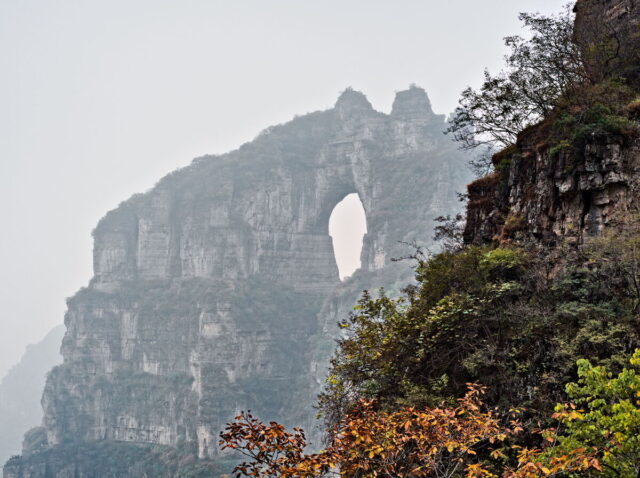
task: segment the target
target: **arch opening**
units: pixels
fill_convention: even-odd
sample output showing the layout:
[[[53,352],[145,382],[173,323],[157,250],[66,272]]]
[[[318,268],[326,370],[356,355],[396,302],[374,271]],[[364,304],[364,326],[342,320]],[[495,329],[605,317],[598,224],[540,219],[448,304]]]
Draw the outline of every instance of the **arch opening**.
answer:
[[[329,233],[332,238],[335,258],[338,267],[340,280],[344,280],[352,275],[355,271],[361,267],[361,255],[363,244],[363,237],[367,231],[365,210],[361,201],[357,193],[349,194],[335,206],[330,216],[329,223]]]

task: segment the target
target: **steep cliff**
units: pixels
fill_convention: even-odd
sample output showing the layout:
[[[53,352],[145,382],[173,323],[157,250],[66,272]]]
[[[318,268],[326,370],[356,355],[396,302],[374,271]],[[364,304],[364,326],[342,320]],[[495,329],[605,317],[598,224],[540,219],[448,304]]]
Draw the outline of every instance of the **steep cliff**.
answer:
[[[637,201],[639,191],[640,143],[640,3],[633,0],[579,0],[575,6],[576,17],[573,37],[580,48],[589,81],[568,91],[544,120],[520,133],[516,144],[493,156],[494,173],[470,184],[465,239],[467,243],[479,244],[496,240],[525,239],[555,243],[559,238],[575,244],[583,243],[587,238],[601,235],[607,228],[627,222],[630,215],[638,214]]]
[[[640,170],[640,144],[637,139],[604,132],[590,135],[578,151],[554,152],[548,140],[546,125],[540,125],[520,136],[517,146],[494,156],[494,163],[499,166],[496,173],[473,182],[468,186],[467,225],[464,237],[468,243],[479,244],[496,240],[525,239],[554,243],[560,238],[575,243],[582,243],[588,237],[601,235],[605,229],[635,210],[639,189],[638,174]]]
[[[637,175],[640,164],[640,131],[638,123],[640,116],[640,3],[634,0],[578,0],[575,5],[575,20],[573,38],[578,47],[588,81],[575,85],[558,99],[552,111],[538,124],[528,128],[519,134],[516,144],[494,155],[494,173],[470,184],[465,239],[467,243],[478,244],[495,240],[530,239],[554,243],[559,239],[581,244],[589,237],[601,235],[608,227],[625,222],[629,215],[637,213],[638,182]]]
[[[217,434],[238,410],[250,409],[264,419],[314,428],[313,400],[332,349],[336,319],[348,313],[363,288],[385,286],[395,288],[411,279],[410,265],[391,261],[412,251],[403,243],[431,238],[435,216],[458,212],[457,193],[469,178],[464,157],[442,133],[445,117],[433,114],[427,94],[419,87],[398,93],[390,115],[376,112],[363,94],[349,89],[340,96],[334,108],[296,118],[288,123],[267,129],[253,141],[226,155],[196,158],[191,165],[166,176],[148,193],[133,196],[102,219],[94,231],[94,278],[69,301],[62,351],[65,362],[50,373],[43,397],[46,444],[5,466],[5,477],[45,476],[145,476],[136,454],[125,471],[97,470],[79,458],[61,459],[68,443],[129,442],[134,446],[155,445],[194,451],[201,460],[218,459]],[[357,192],[366,212],[368,232],[364,239],[361,270],[345,283],[340,283],[328,229],[329,216],[340,199]],[[169,467],[153,476],[173,476]]]
[[[590,74],[592,78],[600,79],[614,75],[624,77],[630,80],[636,87],[640,87],[640,3],[636,0],[578,0],[574,8],[576,15],[574,37],[577,43],[583,47],[583,56]]]

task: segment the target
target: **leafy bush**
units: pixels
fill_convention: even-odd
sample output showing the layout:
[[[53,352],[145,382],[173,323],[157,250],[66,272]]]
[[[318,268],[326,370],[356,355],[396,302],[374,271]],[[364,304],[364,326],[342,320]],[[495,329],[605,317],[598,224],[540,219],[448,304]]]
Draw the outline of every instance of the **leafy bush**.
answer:
[[[562,246],[552,252],[536,247],[521,248],[507,247],[496,248],[469,246],[456,252],[444,252],[420,263],[417,269],[417,287],[408,289],[400,299],[391,299],[382,293],[377,297],[365,294],[349,319],[341,323],[347,334],[339,343],[325,392],[320,399],[320,407],[329,423],[335,423],[360,398],[375,399],[384,407],[432,405],[459,396],[469,381],[486,385],[488,404],[504,407],[529,407],[538,416],[548,414],[563,395],[563,384],[575,379],[574,361],[585,356],[592,357],[615,369],[622,367],[625,354],[640,344],[636,315],[640,302],[638,258],[636,254],[640,231],[625,237],[619,235],[596,241],[579,250]]]
[[[640,471],[640,348],[629,360],[633,368],[625,368],[616,376],[606,367],[593,365],[586,359],[578,360],[577,383],[567,383],[566,389],[570,402],[556,405],[555,412],[547,421],[558,420],[558,427],[539,430],[535,421],[523,420],[523,410],[511,410],[508,414],[488,409],[482,399],[484,388],[469,383],[467,393],[452,406],[418,407],[399,406],[396,410],[381,409],[375,401],[361,400],[337,422],[327,447],[318,453],[308,454],[303,451],[308,444],[303,430],[297,428],[291,433],[278,423],[265,424],[243,411],[220,435],[222,448],[238,450],[250,460],[234,467],[235,476],[310,478],[324,476],[332,470],[341,476],[426,478],[433,476],[448,478],[460,477],[547,478],[582,476],[636,478]],[[542,439],[542,446],[535,448],[517,444],[533,434]]]
[[[640,368],[640,350],[636,350],[629,361],[631,368],[626,367],[616,375],[605,366],[594,366],[586,359],[578,360],[577,382],[567,384],[566,389],[570,402],[556,405],[553,417],[559,426],[542,431],[546,445],[541,449],[520,449],[518,470],[506,476],[517,478],[531,478],[545,476],[585,476],[635,478],[640,474]]]
[[[436,476],[445,478],[494,476],[478,452],[497,449],[507,437],[520,431],[517,420],[505,425],[494,410],[486,410],[482,401],[483,389],[469,384],[467,393],[457,401],[457,406],[422,408],[403,407],[396,411],[380,411],[375,402],[363,400],[337,424],[328,447],[319,453],[311,454],[303,453],[307,443],[303,430],[295,428],[291,434],[279,423],[264,424],[248,413],[241,413],[221,434],[220,446],[224,449],[238,450],[250,460],[237,465],[234,470],[235,476],[298,478],[310,478],[322,476],[333,470],[342,477],[374,477],[415,478]]]
[[[504,279],[517,275],[522,272],[527,260],[526,255],[522,249],[499,247],[484,254],[479,263],[480,269],[487,277],[493,280]]]

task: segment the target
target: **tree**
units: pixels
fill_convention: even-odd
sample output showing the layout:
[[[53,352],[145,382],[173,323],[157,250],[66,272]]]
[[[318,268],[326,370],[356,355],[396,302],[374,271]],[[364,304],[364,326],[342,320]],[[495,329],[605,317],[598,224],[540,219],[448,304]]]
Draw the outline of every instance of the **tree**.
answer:
[[[234,469],[235,476],[294,478],[310,478],[326,473],[333,464],[332,454],[327,452],[318,454],[305,454],[304,450],[308,444],[303,430],[294,427],[293,433],[286,431],[285,427],[275,422],[266,425],[256,418],[249,412],[243,412],[236,417],[234,422],[227,424],[226,430],[220,433],[220,445],[222,449],[229,449],[238,451],[250,460],[239,464]]]
[[[221,435],[221,447],[237,449],[252,459],[239,465],[233,470],[236,476],[307,478],[330,472],[345,477],[417,478],[436,476],[441,478],[464,476],[469,477],[494,476],[478,457],[479,450],[492,451],[510,435],[520,430],[520,424],[513,418],[505,425],[493,411],[485,411],[481,397],[484,391],[481,387],[470,384],[468,390],[455,407],[435,407],[425,408],[403,407],[395,411],[379,410],[375,402],[363,400],[333,429],[331,444],[327,449],[315,454],[301,453],[306,443],[300,429],[291,434],[277,424],[264,425],[249,415],[241,414]]]
[[[318,453],[304,453],[307,441],[299,428],[290,433],[277,423],[264,424],[244,412],[221,435],[221,447],[236,449],[250,458],[251,462],[239,464],[234,471],[236,476],[296,478],[310,478],[330,474],[359,478],[493,477],[514,478],[555,478],[570,476],[636,478],[640,475],[640,348],[629,359],[632,368],[625,368],[615,376],[606,366],[595,366],[585,359],[578,360],[578,381],[567,384],[566,389],[570,402],[557,405],[552,418],[558,421],[558,427],[535,432],[531,422],[523,427],[517,410],[503,416],[493,410],[487,410],[482,399],[485,388],[468,383],[468,391],[455,406],[380,408],[380,404],[371,400],[360,400],[332,431],[330,446]],[[538,448],[521,447],[517,442],[531,440],[531,432],[539,433],[545,446]],[[527,432],[523,438],[517,436],[524,428]]]
[[[444,251],[452,251],[461,250],[464,245],[464,236],[465,217],[461,214],[457,214],[454,216],[439,216],[434,219],[437,225],[434,229],[434,240],[439,241]]]
[[[615,376],[607,367],[592,365],[586,358],[578,361],[578,382],[566,385],[566,391],[572,402],[558,405],[553,417],[559,421],[558,430],[549,430],[544,434],[550,446],[543,450],[521,450],[520,455],[520,467],[509,476],[522,478],[563,475],[570,473],[578,473],[582,476],[633,478],[640,476],[640,348],[630,359],[631,368],[625,368]]]
[[[587,78],[579,48],[573,41],[573,16],[568,5],[562,14],[548,17],[537,14],[521,13],[519,18],[532,33],[531,38],[525,39],[519,36],[505,37],[505,43],[511,52],[505,56],[506,69],[495,76],[485,70],[484,81],[478,92],[470,87],[464,90],[447,132],[466,149],[473,149],[483,145],[505,147],[515,143],[517,136],[522,130],[547,116],[554,108],[558,99],[577,85],[585,82]]]
[[[601,476],[634,477],[640,476],[640,350],[636,350],[630,360],[631,368],[625,368],[615,376],[605,367],[593,365],[586,359],[578,361],[578,382],[568,384],[565,390],[575,405],[562,405],[557,407],[555,417],[559,419],[564,428],[563,433],[558,437],[559,445],[553,454],[567,450],[583,449],[590,450],[598,457],[603,469]]]

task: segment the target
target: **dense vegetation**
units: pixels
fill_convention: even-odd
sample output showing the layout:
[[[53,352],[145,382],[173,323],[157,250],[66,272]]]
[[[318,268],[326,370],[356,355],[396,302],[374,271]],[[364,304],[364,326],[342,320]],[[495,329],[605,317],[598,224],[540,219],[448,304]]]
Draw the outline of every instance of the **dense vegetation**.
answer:
[[[378,409],[374,402],[363,400],[332,429],[332,441],[326,449],[314,454],[305,453],[306,439],[303,431],[295,428],[292,434],[275,422],[265,425],[250,414],[242,413],[221,435],[221,447],[239,451],[251,460],[234,467],[235,476],[310,478],[333,473],[348,477],[414,478],[419,477],[490,477],[521,478],[591,476],[608,477],[636,477],[640,471],[640,374],[640,349],[630,360],[631,368],[624,368],[616,377],[605,367],[591,365],[586,359],[578,362],[578,381],[567,385],[566,392],[573,401],[557,405],[553,418],[559,427],[534,430],[545,444],[540,448],[519,445],[533,427],[521,419],[522,411],[516,410],[501,414],[494,410],[487,410],[482,398],[483,389],[471,384],[457,406],[417,408],[404,406],[390,412]]]
[[[244,413],[222,435],[221,446],[242,450],[251,460],[236,469],[238,476],[314,477],[338,467],[343,476],[365,477],[468,476],[637,476],[640,459],[640,381],[638,377],[640,361],[638,315],[640,304],[640,222],[636,215],[624,217],[624,227],[578,247],[561,244],[549,251],[538,245],[506,243],[482,246],[463,246],[426,258],[418,258],[417,283],[400,297],[365,293],[350,318],[341,324],[345,332],[332,363],[327,389],[319,401],[331,438],[323,453],[305,454],[307,442],[301,429],[290,433],[278,424],[265,425]],[[593,367],[585,357],[599,364]]]
[[[445,252],[420,263],[417,271],[418,287],[409,289],[404,297],[394,299],[383,295],[375,298],[365,294],[351,317],[341,325],[350,332],[341,342],[334,360],[327,391],[320,400],[327,417],[341,416],[359,396],[374,399],[386,406],[424,406],[461,396],[468,382],[482,382],[489,390],[487,398],[490,403],[504,407],[523,406],[546,412],[562,397],[562,385],[572,379],[575,361],[583,356],[601,359],[612,365],[620,365],[640,342],[637,326],[638,293],[635,289],[635,256],[636,238],[630,238],[628,243],[618,237],[606,239],[580,251],[562,248],[552,252],[509,246],[496,248],[471,246],[456,252]]]

